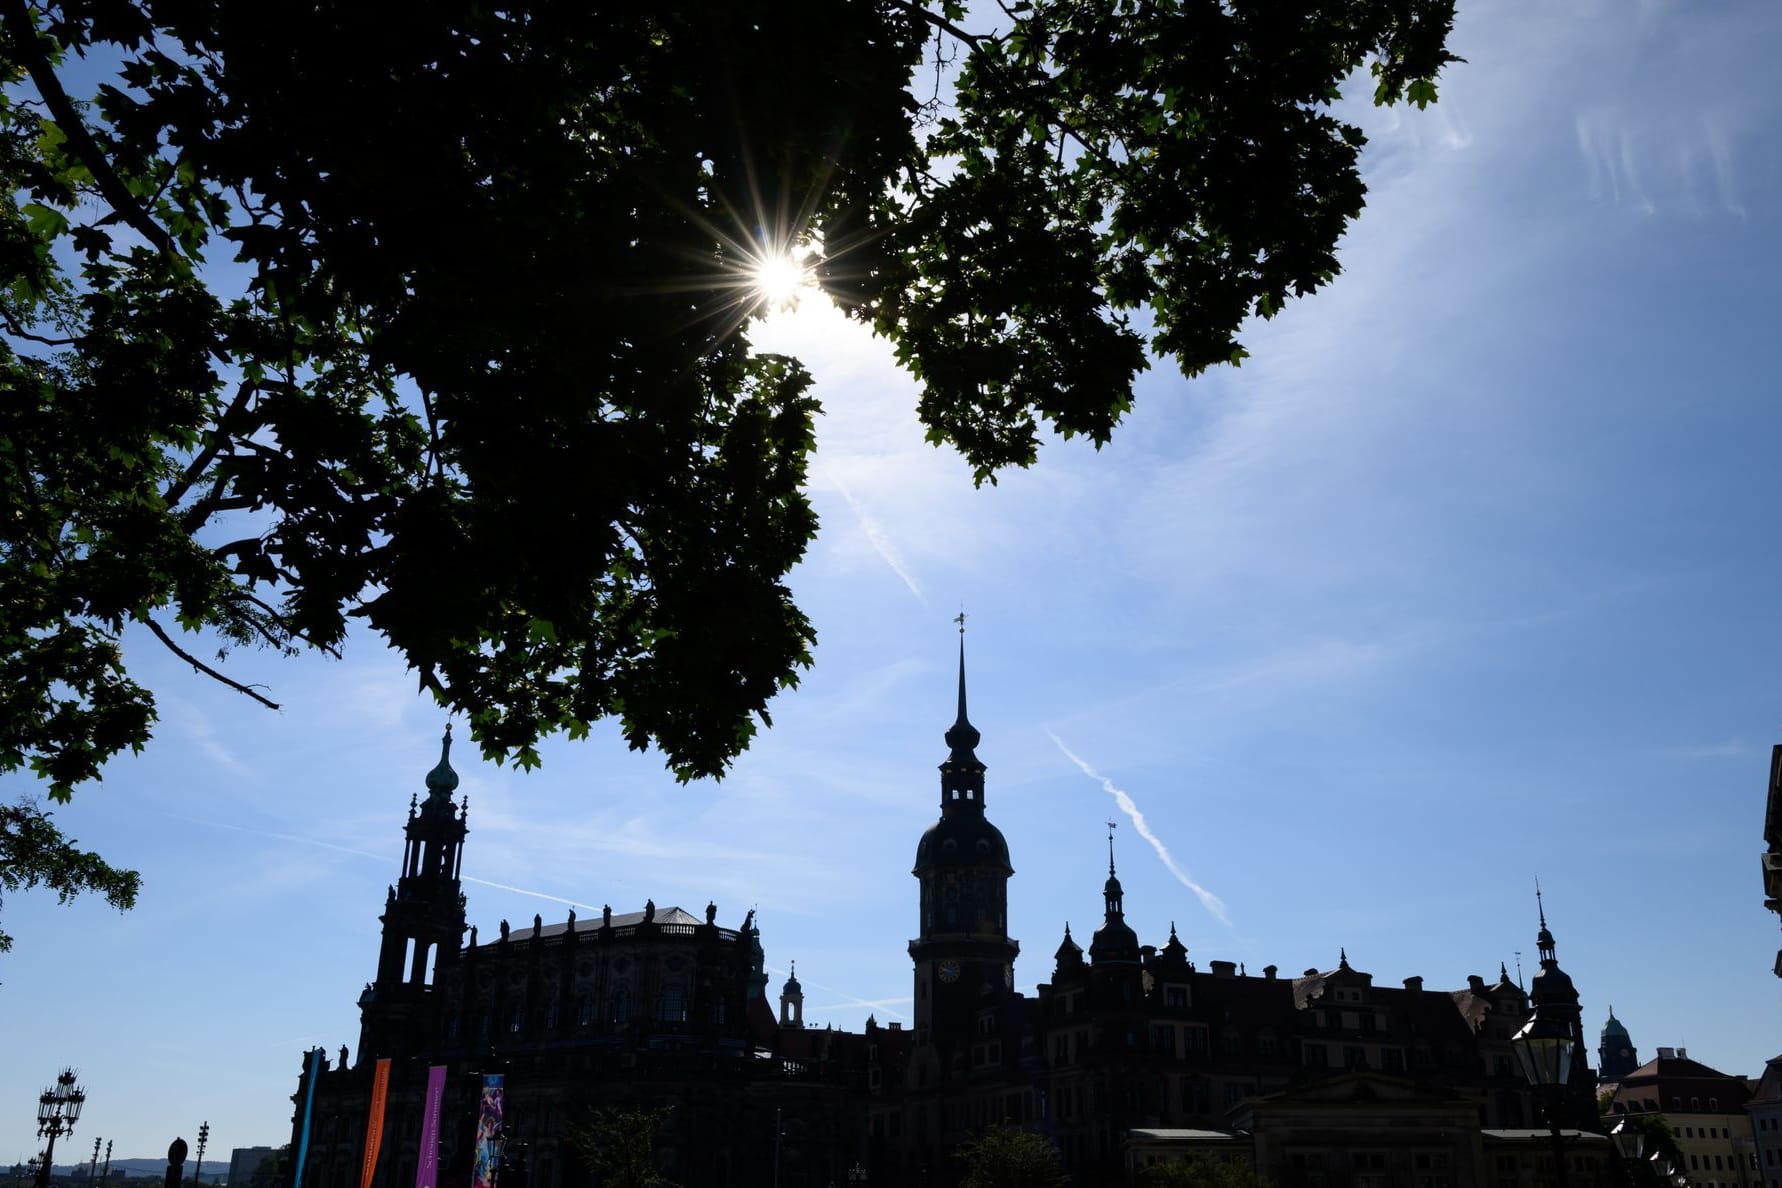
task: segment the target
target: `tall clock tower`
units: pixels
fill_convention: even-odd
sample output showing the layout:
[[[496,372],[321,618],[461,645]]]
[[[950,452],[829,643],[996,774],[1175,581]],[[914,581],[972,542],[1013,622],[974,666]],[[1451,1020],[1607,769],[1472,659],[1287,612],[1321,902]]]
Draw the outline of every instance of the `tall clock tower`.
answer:
[[[940,767],[941,798],[939,819],[925,831],[919,843],[913,873],[920,883],[919,936],[908,945],[914,964],[914,1014],[919,1046],[930,1045],[945,1070],[952,1055],[970,1042],[976,1009],[991,1005],[1013,986],[1013,967],[1020,946],[1007,935],[1007,881],[1013,872],[1005,839],[984,813],[985,766],[974,753],[981,736],[968,720],[961,616],[957,719],[944,736],[950,752]]]

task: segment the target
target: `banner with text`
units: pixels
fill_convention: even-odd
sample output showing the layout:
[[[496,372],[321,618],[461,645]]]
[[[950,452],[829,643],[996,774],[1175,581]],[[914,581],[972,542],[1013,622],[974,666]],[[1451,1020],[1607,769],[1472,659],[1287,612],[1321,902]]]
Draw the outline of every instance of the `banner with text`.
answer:
[[[497,1137],[502,1134],[503,1114],[504,1076],[497,1074],[484,1075],[475,1140],[475,1155],[472,1188],[492,1188],[498,1171]]]
[[[429,1072],[422,1122],[422,1129],[417,1167],[416,1188],[438,1188],[438,1164],[441,1114],[447,1071],[447,1066],[431,1066]]]
[[[388,1084],[392,1061],[388,1058],[376,1060],[371,1097],[360,1188],[370,1188],[380,1149],[387,1098]]]

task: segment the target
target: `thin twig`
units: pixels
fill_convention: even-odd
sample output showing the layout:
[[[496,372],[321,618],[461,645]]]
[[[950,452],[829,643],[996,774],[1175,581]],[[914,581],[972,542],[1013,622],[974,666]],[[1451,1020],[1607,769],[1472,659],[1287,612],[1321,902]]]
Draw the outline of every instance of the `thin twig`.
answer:
[[[154,620],[144,615],[140,620],[170,651],[193,666],[196,671],[209,676],[221,683],[273,710],[280,710],[281,706],[256,691],[254,687],[237,682],[199,660],[176,644]]]
[[[1090,142],[1085,135],[1076,129],[1055,106],[1042,99],[1037,100],[1004,72],[1001,65],[986,55],[981,59],[988,73],[1003,85],[1009,95],[1018,102],[1037,109],[1037,113],[1060,129],[1063,134],[1076,141],[1085,152],[1112,169],[1119,165],[1101,148]],[[944,16],[930,11],[915,0],[889,0],[893,5],[917,17],[934,28],[954,38],[976,51],[983,51],[985,41],[993,39],[969,32]]]

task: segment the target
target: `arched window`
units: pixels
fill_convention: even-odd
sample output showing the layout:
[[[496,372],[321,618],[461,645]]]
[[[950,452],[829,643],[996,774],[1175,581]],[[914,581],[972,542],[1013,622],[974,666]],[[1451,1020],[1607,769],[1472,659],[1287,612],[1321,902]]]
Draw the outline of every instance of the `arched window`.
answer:
[[[587,1026],[593,1021],[594,1011],[593,997],[585,992],[578,997],[577,1004],[576,1022],[578,1026]]]
[[[677,1023],[685,1021],[686,1016],[684,996],[684,989],[678,984],[672,984],[664,988],[657,1005],[657,1017],[660,1021]]]
[[[543,1026],[547,1031],[556,1029],[558,1021],[558,1003],[556,997],[552,996],[547,1002],[544,1013]]]
[[[630,998],[628,988],[621,986],[614,991],[612,998],[612,1007],[611,1022],[620,1025],[628,1024],[630,1011]]]
[[[524,1026],[524,1002],[515,1002],[510,1010],[508,1029],[511,1034],[518,1034]]]

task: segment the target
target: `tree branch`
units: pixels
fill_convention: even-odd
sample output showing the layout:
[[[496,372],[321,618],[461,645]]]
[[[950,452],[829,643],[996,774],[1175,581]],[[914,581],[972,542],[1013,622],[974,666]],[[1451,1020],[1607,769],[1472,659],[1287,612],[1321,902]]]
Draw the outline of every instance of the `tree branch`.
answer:
[[[1084,151],[1111,169],[1119,165],[1105,150],[1093,144],[1067,120],[1055,106],[1043,100],[1037,101],[1004,72],[999,64],[986,56],[983,61],[987,71],[1001,83],[1009,97],[1018,103],[1037,109],[1037,113],[1059,129],[1062,134],[1077,142]],[[984,50],[985,36],[971,33],[942,15],[930,11],[915,0],[889,0],[892,4],[966,45],[975,52]]]
[[[176,644],[154,620],[145,615],[139,620],[174,654],[191,665],[198,672],[211,677],[221,683],[273,710],[280,710],[281,706],[256,691],[254,687],[237,682],[199,660]]]
[[[145,212],[111,166],[61,84],[43,51],[26,0],[0,0],[0,26],[10,31],[14,54],[26,67],[37,90],[49,108],[71,148],[88,169],[105,200],[124,221],[167,257],[181,258],[170,235]]]
[[[170,509],[183,499],[193,485],[209,467],[228,439],[224,431],[227,422],[244,408],[248,400],[259,388],[253,381],[243,380],[229,406],[216,417],[213,440],[191,460],[179,477],[163,492],[163,503]]]

